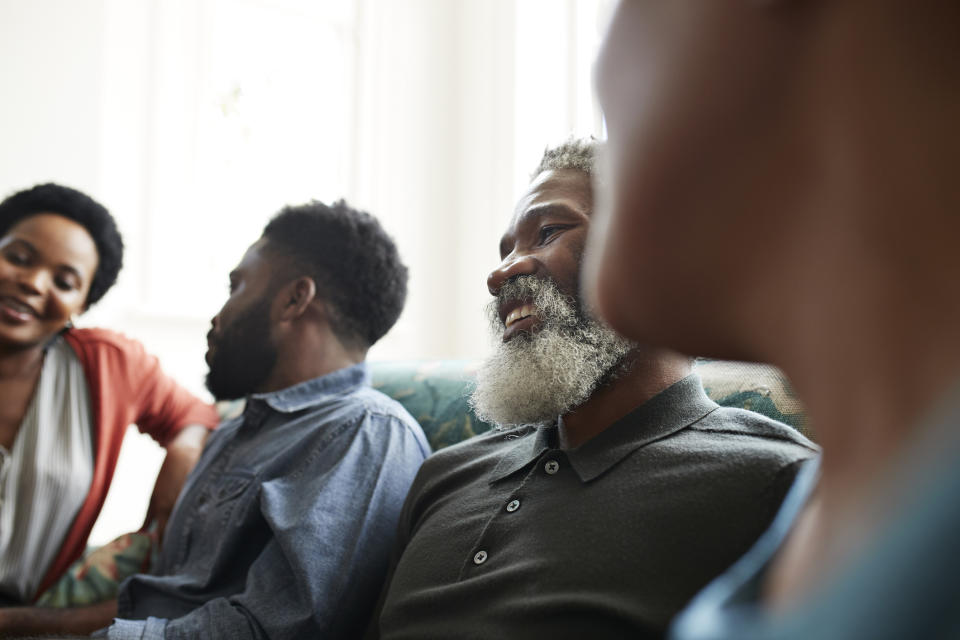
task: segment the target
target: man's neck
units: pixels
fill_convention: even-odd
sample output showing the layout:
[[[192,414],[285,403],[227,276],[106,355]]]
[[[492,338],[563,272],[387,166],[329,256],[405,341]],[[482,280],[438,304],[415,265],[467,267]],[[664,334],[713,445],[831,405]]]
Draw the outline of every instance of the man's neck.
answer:
[[[638,348],[628,354],[622,365],[623,371],[618,377],[597,389],[586,402],[563,416],[559,425],[560,446],[565,449],[572,449],[580,446],[600,433],[626,415],[690,373],[691,365],[688,357],[667,350]]]
[[[257,391],[261,393],[276,391],[352,366],[365,360],[366,350],[346,346],[326,327],[314,328],[310,330],[288,334],[278,347],[277,361],[272,372]]]

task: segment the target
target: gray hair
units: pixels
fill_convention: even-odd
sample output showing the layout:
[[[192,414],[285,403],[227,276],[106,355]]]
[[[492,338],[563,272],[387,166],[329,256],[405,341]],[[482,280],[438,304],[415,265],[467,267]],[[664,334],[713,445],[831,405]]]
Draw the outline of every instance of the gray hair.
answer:
[[[532,178],[547,170],[560,170],[571,169],[583,172],[593,179],[595,175],[597,157],[601,142],[592,137],[586,138],[578,138],[570,137],[558,146],[546,148],[539,164],[531,177]]]
[[[616,378],[623,371],[624,359],[635,345],[618,335],[584,310],[574,297],[562,293],[554,280],[522,275],[503,285],[487,308],[495,342],[494,351],[481,365],[476,375],[476,385],[469,399],[470,405],[481,420],[502,426],[549,423],[587,401],[599,387]],[[498,302],[511,299],[531,299],[542,324],[540,329],[530,334],[521,334],[506,342],[500,340],[504,327],[498,312]]]

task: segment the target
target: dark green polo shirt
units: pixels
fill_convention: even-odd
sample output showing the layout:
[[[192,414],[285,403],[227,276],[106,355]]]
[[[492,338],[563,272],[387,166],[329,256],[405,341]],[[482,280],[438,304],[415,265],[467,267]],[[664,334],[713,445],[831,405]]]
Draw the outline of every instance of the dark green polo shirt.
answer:
[[[703,586],[745,552],[769,524],[795,474],[797,463],[816,455],[817,447],[793,429],[753,412],[719,407],[705,395],[698,376],[691,375],[662,392],[577,449],[560,450],[556,426],[528,427],[488,433],[440,451],[425,462],[411,488],[401,516],[398,545],[379,623],[382,638],[449,639],[656,637],[662,635],[670,618]]]

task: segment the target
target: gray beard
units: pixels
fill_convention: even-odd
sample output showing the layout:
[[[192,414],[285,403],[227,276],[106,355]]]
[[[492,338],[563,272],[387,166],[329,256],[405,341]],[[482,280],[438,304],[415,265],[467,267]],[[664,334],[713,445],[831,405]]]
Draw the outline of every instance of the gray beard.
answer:
[[[476,377],[476,386],[469,400],[471,406],[481,420],[502,426],[549,423],[585,402],[601,384],[615,377],[624,358],[634,345],[597,320],[583,313],[576,299],[562,294],[553,281],[523,276],[504,285],[488,307],[493,333],[498,342],[492,354],[482,363]],[[508,342],[499,341],[504,328],[497,313],[499,300],[532,297],[542,324],[537,332],[518,335]]]

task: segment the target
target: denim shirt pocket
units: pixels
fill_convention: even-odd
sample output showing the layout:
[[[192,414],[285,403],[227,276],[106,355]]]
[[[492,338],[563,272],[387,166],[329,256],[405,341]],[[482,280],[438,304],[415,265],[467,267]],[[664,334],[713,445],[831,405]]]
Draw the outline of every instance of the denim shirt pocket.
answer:
[[[243,519],[244,505],[256,500],[256,496],[245,496],[256,489],[256,473],[242,469],[233,469],[219,474],[213,473],[202,479],[203,483],[182,507],[186,510],[183,520],[166,542],[172,563],[166,564],[162,571],[168,573],[180,571],[189,564],[194,575],[203,575],[214,559],[225,538],[229,536],[229,529],[237,517]]]
[[[211,522],[216,522],[221,529],[229,525],[237,506],[244,502],[238,499],[247,492],[256,476],[253,472],[244,470],[232,470],[225,473],[217,480],[212,492],[210,510],[208,517]]]

